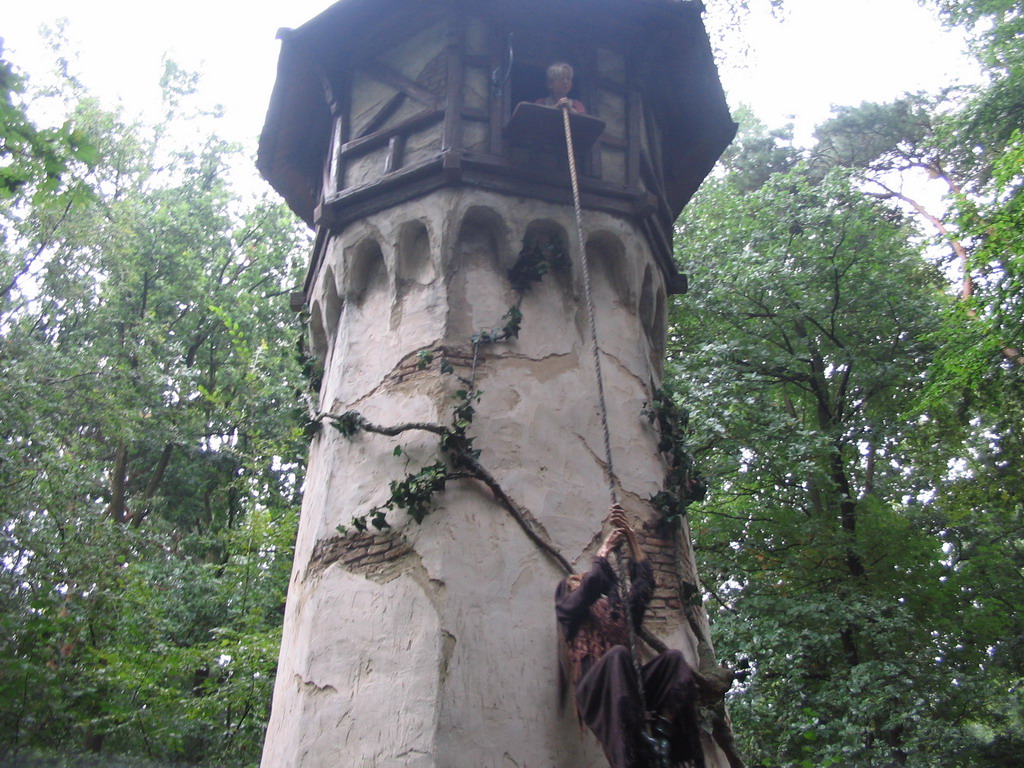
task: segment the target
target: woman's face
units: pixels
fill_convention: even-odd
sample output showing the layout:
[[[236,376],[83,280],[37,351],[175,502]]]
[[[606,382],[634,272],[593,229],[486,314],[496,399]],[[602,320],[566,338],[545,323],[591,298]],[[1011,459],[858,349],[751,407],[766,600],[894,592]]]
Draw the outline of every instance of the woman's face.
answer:
[[[552,97],[559,99],[567,96],[571,90],[573,85],[573,75],[566,71],[562,71],[548,80],[548,87]]]

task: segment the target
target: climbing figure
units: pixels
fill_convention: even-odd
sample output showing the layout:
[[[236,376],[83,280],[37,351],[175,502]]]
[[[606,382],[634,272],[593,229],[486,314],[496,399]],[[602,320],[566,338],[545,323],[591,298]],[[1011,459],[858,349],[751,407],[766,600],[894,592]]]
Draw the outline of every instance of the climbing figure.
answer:
[[[597,737],[612,768],[653,768],[660,765],[704,767],[696,710],[696,683],[694,673],[679,650],[668,650],[642,666],[633,664],[635,650],[627,620],[631,618],[635,629],[639,629],[654,586],[653,572],[620,505],[612,504],[609,520],[613,529],[599,549],[589,573],[570,575],[559,584],[556,593],[556,611],[563,651],[563,682],[572,685],[578,716]],[[629,544],[629,596],[623,596],[619,579],[607,558],[622,543]],[[653,737],[646,732],[648,716],[664,725],[663,739],[667,740],[667,763],[657,757],[657,728]]]
[[[547,68],[547,81],[548,95],[536,100],[535,103],[552,107],[559,107],[566,103],[572,111],[582,114],[586,114],[586,109],[581,101],[568,98],[568,94],[572,90],[574,73],[572,66],[564,62],[555,62]]]

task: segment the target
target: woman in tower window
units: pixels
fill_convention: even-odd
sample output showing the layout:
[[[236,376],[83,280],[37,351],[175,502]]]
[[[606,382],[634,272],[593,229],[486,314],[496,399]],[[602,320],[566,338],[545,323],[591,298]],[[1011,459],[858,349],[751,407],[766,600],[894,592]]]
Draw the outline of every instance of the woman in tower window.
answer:
[[[572,66],[565,62],[556,62],[547,67],[547,86],[549,92],[547,96],[536,100],[537,104],[553,107],[560,107],[567,103],[574,113],[586,114],[586,109],[581,101],[569,98],[568,94],[572,90],[574,73]]]

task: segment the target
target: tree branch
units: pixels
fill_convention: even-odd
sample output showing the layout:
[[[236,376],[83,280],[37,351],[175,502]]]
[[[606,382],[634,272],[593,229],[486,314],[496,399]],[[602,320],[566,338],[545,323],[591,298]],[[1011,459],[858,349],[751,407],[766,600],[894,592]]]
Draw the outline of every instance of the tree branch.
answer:
[[[348,417],[355,418],[358,429],[377,434],[388,436],[395,436],[408,431],[426,431],[441,436],[448,434],[449,430],[445,427],[434,423],[424,422],[409,422],[387,427],[371,423],[359,414],[353,411],[349,411],[344,414],[320,413],[315,420],[319,422],[330,419],[339,423]]]
[[[121,523],[127,522],[127,518],[125,506],[126,480],[128,460],[128,447],[122,443],[118,448],[113,469],[111,471],[111,479],[110,483],[111,497],[104,514]]]
[[[526,515],[505,492],[497,481],[473,456],[461,455],[457,458],[473,475],[490,489],[495,498],[512,516],[528,538],[560,565],[567,575],[573,573],[574,569],[571,563],[556,549],[554,545],[534,530]]]

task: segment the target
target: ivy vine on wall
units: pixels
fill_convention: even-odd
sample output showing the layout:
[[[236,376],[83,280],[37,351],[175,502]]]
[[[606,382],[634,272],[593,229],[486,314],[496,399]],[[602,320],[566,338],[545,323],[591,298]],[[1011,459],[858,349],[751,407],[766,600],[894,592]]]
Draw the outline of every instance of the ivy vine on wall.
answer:
[[[472,368],[469,377],[457,376],[462,387],[455,391],[450,423],[412,422],[388,426],[373,424],[355,410],[340,414],[322,413],[310,421],[309,434],[315,434],[325,422],[346,438],[353,438],[360,432],[394,436],[413,431],[433,433],[438,437],[441,457],[390,483],[388,497],[384,502],[352,518],[350,525],[337,525],[338,532],[344,536],[351,528],[364,533],[372,527],[380,532],[393,527],[386,517],[389,511],[402,510],[418,524],[431,512],[435,495],[443,491],[449,481],[470,478],[483,482],[533,541],[568,572],[573,570],[568,560],[530,525],[528,512],[518,507],[479,461],[480,452],[470,432],[483,393],[475,387],[476,368],[481,348],[518,338],[523,320],[521,306],[524,295],[549,272],[564,273],[571,267],[565,244],[556,235],[537,238],[526,238],[515,263],[507,272],[509,283],[518,296],[495,327],[481,329],[472,335]],[[693,461],[686,447],[687,413],[665,392],[660,389],[644,412],[660,433],[659,447],[669,466],[665,488],[651,499],[651,503],[669,521],[680,519],[689,503],[703,497],[707,486],[693,468]],[[421,349],[416,353],[417,367],[423,371],[437,362],[442,375],[457,375],[443,348]],[[394,447],[394,456],[403,455],[401,445]]]

